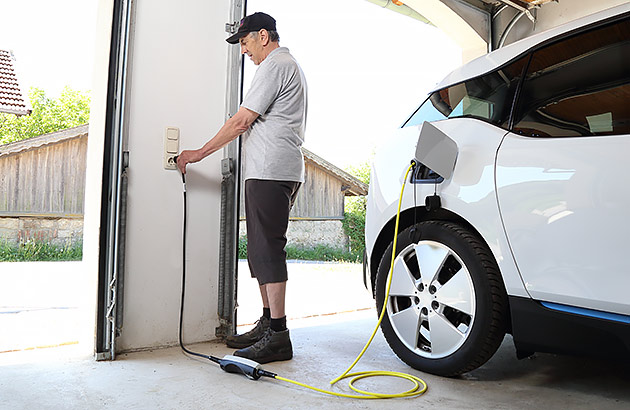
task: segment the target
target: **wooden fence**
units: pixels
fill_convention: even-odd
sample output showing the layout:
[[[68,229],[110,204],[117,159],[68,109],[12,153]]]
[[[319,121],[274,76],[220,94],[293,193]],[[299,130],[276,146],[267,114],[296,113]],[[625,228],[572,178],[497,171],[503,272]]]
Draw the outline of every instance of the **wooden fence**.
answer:
[[[0,216],[55,216],[82,217],[84,210],[84,196],[88,127],[86,125],[0,146]]]

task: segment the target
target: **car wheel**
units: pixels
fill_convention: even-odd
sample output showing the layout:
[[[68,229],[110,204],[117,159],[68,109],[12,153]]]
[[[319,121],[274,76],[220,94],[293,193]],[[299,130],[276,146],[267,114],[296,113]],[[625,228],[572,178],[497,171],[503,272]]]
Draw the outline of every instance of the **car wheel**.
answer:
[[[398,357],[413,368],[442,376],[455,376],[472,370],[484,364],[497,350],[505,335],[508,319],[508,305],[506,292],[495,260],[489,249],[477,236],[458,224],[441,221],[427,221],[406,229],[398,235],[396,256],[386,313],[381,324],[381,328],[388,343]],[[391,262],[392,243],[383,255],[378,268],[376,282],[376,301],[379,314],[382,309]]]

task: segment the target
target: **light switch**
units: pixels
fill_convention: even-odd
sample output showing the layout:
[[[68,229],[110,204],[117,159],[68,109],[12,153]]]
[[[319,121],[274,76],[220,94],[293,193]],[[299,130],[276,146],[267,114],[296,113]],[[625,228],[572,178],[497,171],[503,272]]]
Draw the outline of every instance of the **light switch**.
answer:
[[[170,154],[177,154],[178,150],[178,141],[169,139],[167,139],[166,144],[166,152]]]
[[[166,135],[167,139],[172,140],[179,140],[179,129],[174,127],[167,127],[166,130]]]
[[[176,170],[177,166],[174,157],[178,155],[179,149],[179,129],[175,127],[166,127],[164,137],[164,151],[163,158],[164,168],[170,170]]]

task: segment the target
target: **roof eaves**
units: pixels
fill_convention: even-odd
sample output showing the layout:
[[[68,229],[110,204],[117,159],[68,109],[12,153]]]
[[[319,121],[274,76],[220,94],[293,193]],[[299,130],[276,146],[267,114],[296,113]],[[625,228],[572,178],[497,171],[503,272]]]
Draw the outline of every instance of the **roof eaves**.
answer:
[[[3,104],[0,104],[0,113],[13,114],[19,116],[26,115],[30,115],[32,111],[31,109],[14,108],[11,106]]]
[[[89,126],[87,123],[83,125],[58,131],[27,139],[6,144],[0,146],[0,157],[18,153],[24,151],[38,148],[47,145],[58,143],[67,140],[80,137],[87,135]]]
[[[303,155],[304,153],[305,160],[309,161],[329,173],[342,180],[349,187],[344,191],[344,195],[349,196],[363,196],[368,194],[368,185],[361,181],[357,178],[315,154],[302,146]]]

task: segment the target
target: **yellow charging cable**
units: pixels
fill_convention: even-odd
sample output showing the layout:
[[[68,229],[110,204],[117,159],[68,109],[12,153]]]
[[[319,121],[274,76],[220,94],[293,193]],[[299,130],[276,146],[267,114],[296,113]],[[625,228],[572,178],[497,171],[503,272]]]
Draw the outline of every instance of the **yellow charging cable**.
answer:
[[[345,394],[321,389],[276,375],[274,378],[280,380],[291,383],[323,393],[341,397],[361,399],[376,399],[395,398],[419,396],[426,392],[427,388],[427,384],[421,379],[413,375],[400,372],[388,371],[369,371],[349,373],[362,357],[372,342],[379,328],[385,314],[391,286],[397,241],[401,208],[404,189],[409,173],[414,166],[413,162],[406,171],[401,190],[398,205],[395,226],[391,261],[386,292],[382,309],[376,326],[371,336],[365,346],[351,365],[339,376],[329,382],[332,386],[339,381],[346,378],[352,378],[348,384],[351,389],[360,394],[357,395]],[[395,393],[391,394],[383,393],[377,393],[358,389],[354,384],[358,379],[380,376],[396,377],[408,380],[412,382],[414,386],[410,389],[401,393]]]

